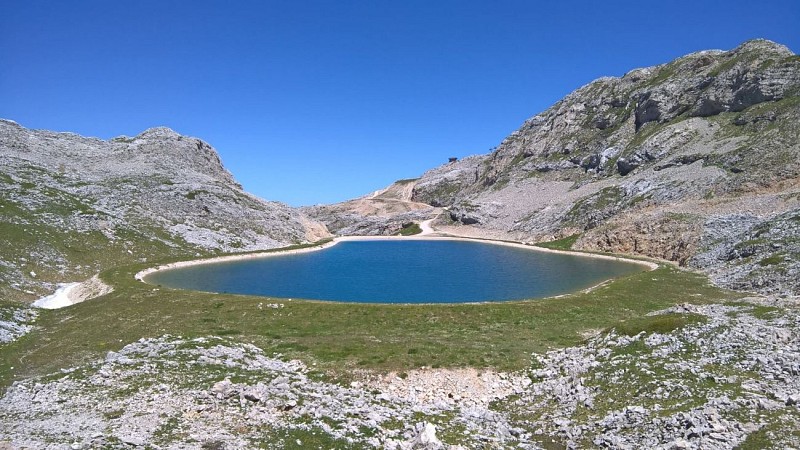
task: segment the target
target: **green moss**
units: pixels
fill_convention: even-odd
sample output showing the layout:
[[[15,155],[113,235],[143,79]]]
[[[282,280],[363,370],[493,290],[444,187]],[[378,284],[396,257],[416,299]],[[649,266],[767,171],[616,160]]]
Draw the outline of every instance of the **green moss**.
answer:
[[[600,209],[613,204],[618,203],[622,199],[624,195],[624,191],[619,187],[613,186],[604,188],[598,193],[595,201],[594,206]]]
[[[800,430],[794,428],[794,426],[791,422],[787,423],[777,417],[773,417],[766,421],[766,425],[753,432],[749,433],[743,442],[737,446],[737,450],[759,450],[771,448],[782,448],[774,444],[780,442],[786,439],[790,442],[800,440]],[[795,408],[788,412],[795,417],[795,421],[800,420],[800,415]],[[762,422],[765,418],[766,414],[761,417]],[[779,413],[773,413],[769,415],[776,415]]]
[[[409,223],[405,224],[397,234],[403,236],[407,236],[419,234],[423,231],[422,230],[419,224],[415,223]]]
[[[776,307],[767,306],[759,305],[754,305],[749,313],[754,317],[761,319],[768,319],[774,316],[780,309]]]
[[[526,159],[525,154],[524,156],[523,152],[520,152],[516,154],[512,160],[509,165],[510,167],[514,167],[518,165]]]
[[[758,70],[765,70],[772,66],[776,63],[776,60],[772,59],[766,59],[759,65]]]
[[[734,249],[740,249],[750,247],[763,245],[768,244],[768,241],[762,238],[758,238],[754,239],[751,239],[744,241],[739,242],[734,245]]]
[[[705,317],[700,315],[692,314],[660,314],[656,315],[634,318],[626,321],[615,327],[616,331],[620,334],[634,336],[642,332],[649,333],[668,333],[691,324],[701,323],[705,321]]]
[[[252,444],[258,448],[287,450],[294,449],[300,450],[311,449],[340,449],[344,450],[361,448],[361,446],[354,444],[342,439],[338,439],[325,432],[322,428],[314,427],[304,427],[302,428],[276,428],[264,430],[262,437],[253,441]]]
[[[452,183],[439,183],[434,190],[424,192],[424,196],[432,201],[439,201],[445,204],[450,202],[455,195],[461,188],[460,184]]]
[[[578,200],[565,215],[565,220],[569,223],[583,225],[585,216],[592,212],[596,212],[606,210],[612,210],[624,206],[623,202],[625,194],[624,190],[617,186],[611,186],[602,189],[595,194]]]
[[[502,174],[492,185],[492,189],[496,191],[496,190],[500,190],[507,186],[509,184],[510,180],[508,174]]]
[[[757,263],[762,267],[767,266],[777,265],[783,263],[785,260],[785,256],[776,254],[762,259]]]
[[[636,132],[632,140],[626,145],[624,149],[616,158],[629,155],[636,151],[640,147],[650,138],[668,127],[679,123],[685,120],[689,119],[688,114],[684,113],[667,122],[661,122],[653,121],[643,124]]]
[[[680,65],[679,62],[673,62],[660,66],[654,78],[647,81],[646,85],[650,86],[654,86],[661,83],[674,76],[676,72],[676,68]]]
[[[728,57],[720,63],[719,63],[709,72],[709,76],[716,77],[725,72],[731,69],[734,65],[740,61],[738,58]]]
[[[678,213],[670,212],[666,215],[672,221],[688,223],[694,223],[698,221],[702,220],[702,216],[696,214],[686,213]]]
[[[575,234],[570,236],[556,240],[547,242],[542,242],[535,244],[537,246],[550,249],[559,250],[571,250],[573,246],[578,239],[582,234]]]
[[[730,118],[732,123],[734,119],[739,119],[749,117],[755,117],[773,113],[777,116],[781,116],[790,113],[794,113],[800,103],[800,97],[789,95],[781,99],[773,101],[767,101],[755,104],[738,113],[728,113],[736,115]],[[769,130],[777,126],[784,126],[780,123],[771,122],[766,129]],[[749,130],[752,134],[763,133],[765,130]]]

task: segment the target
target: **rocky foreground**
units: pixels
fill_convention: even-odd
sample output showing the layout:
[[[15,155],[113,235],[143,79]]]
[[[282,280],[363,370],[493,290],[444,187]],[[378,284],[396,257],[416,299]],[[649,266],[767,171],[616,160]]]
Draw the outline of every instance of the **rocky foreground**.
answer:
[[[787,448],[800,445],[800,319],[796,300],[750,298],[732,305],[681,305],[658,313],[666,319],[680,316],[690,324],[667,332],[642,332],[631,336],[610,331],[589,338],[584,345],[533,356],[530,369],[512,374],[472,370],[423,369],[399,374],[380,375],[365,372],[346,382],[327,379],[301,362],[264,354],[259,348],[218,337],[187,339],[169,335],[134,342],[94,363],[15,383],[0,401],[0,439],[26,448],[347,448],[551,448],[556,444],[570,448],[596,448],[731,449],[745,443],[758,447]]]

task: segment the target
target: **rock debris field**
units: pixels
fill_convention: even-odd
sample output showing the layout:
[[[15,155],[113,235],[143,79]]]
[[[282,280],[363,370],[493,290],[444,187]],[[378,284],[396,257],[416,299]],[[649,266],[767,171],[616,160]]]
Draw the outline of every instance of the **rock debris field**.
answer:
[[[358,373],[346,381],[330,379],[301,362],[267,354],[255,346],[217,337],[188,339],[170,335],[134,342],[94,363],[15,383],[0,400],[0,440],[22,448],[384,448],[551,448],[554,444],[570,448],[730,449],[746,443],[758,446],[761,438],[776,448],[800,447],[800,312],[791,299],[750,298],[726,305],[680,305],[655,314],[688,318],[688,325],[665,333],[643,332],[632,336],[610,331],[591,337],[582,345],[533,356],[528,370],[508,374],[472,369],[423,369],[397,374]]]

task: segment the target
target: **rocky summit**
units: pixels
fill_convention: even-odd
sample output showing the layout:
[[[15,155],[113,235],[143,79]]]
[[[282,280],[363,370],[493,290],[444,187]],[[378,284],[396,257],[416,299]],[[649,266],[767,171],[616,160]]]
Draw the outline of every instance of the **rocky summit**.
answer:
[[[107,141],[73,134],[27,129],[12,121],[0,120],[0,244],[5,250],[0,257],[0,293],[5,298],[28,299],[53,291],[56,283],[83,280],[111,265],[169,256],[193,257],[222,252],[258,250],[314,241],[327,235],[327,231],[286,205],[266,201],[246,193],[222,164],[215,150],[203,140],[183,136],[167,128],[151,128],[134,137],[120,136]]]

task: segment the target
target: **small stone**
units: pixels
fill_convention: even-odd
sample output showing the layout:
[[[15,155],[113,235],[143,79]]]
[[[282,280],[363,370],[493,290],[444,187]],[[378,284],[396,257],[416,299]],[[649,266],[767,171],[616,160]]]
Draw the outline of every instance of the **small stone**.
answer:
[[[227,378],[223,380],[216,383],[212,386],[211,391],[214,395],[215,393],[218,398],[228,397],[232,395],[233,385],[231,381]]]
[[[758,408],[764,410],[774,410],[780,408],[782,405],[776,401],[765,398],[762,398],[758,400]]]
[[[626,408],[627,412],[635,414],[644,415],[648,412],[647,411],[644,407],[640,406],[636,405],[638,406],[630,406]]]
[[[431,446],[439,446],[443,443],[436,437],[436,426],[428,422],[425,422],[420,432],[415,438],[412,445]]]
[[[144,445],[144,440],[138,437],[134,436],[125,436],[120,438],[120,441],[126,444],[138,447]]]
[[[682,438],[679,438],[674,441],[673,441],[669,447],[669,448],[676,449],[687,449],[691,447],[691,443],[686,440]]]

